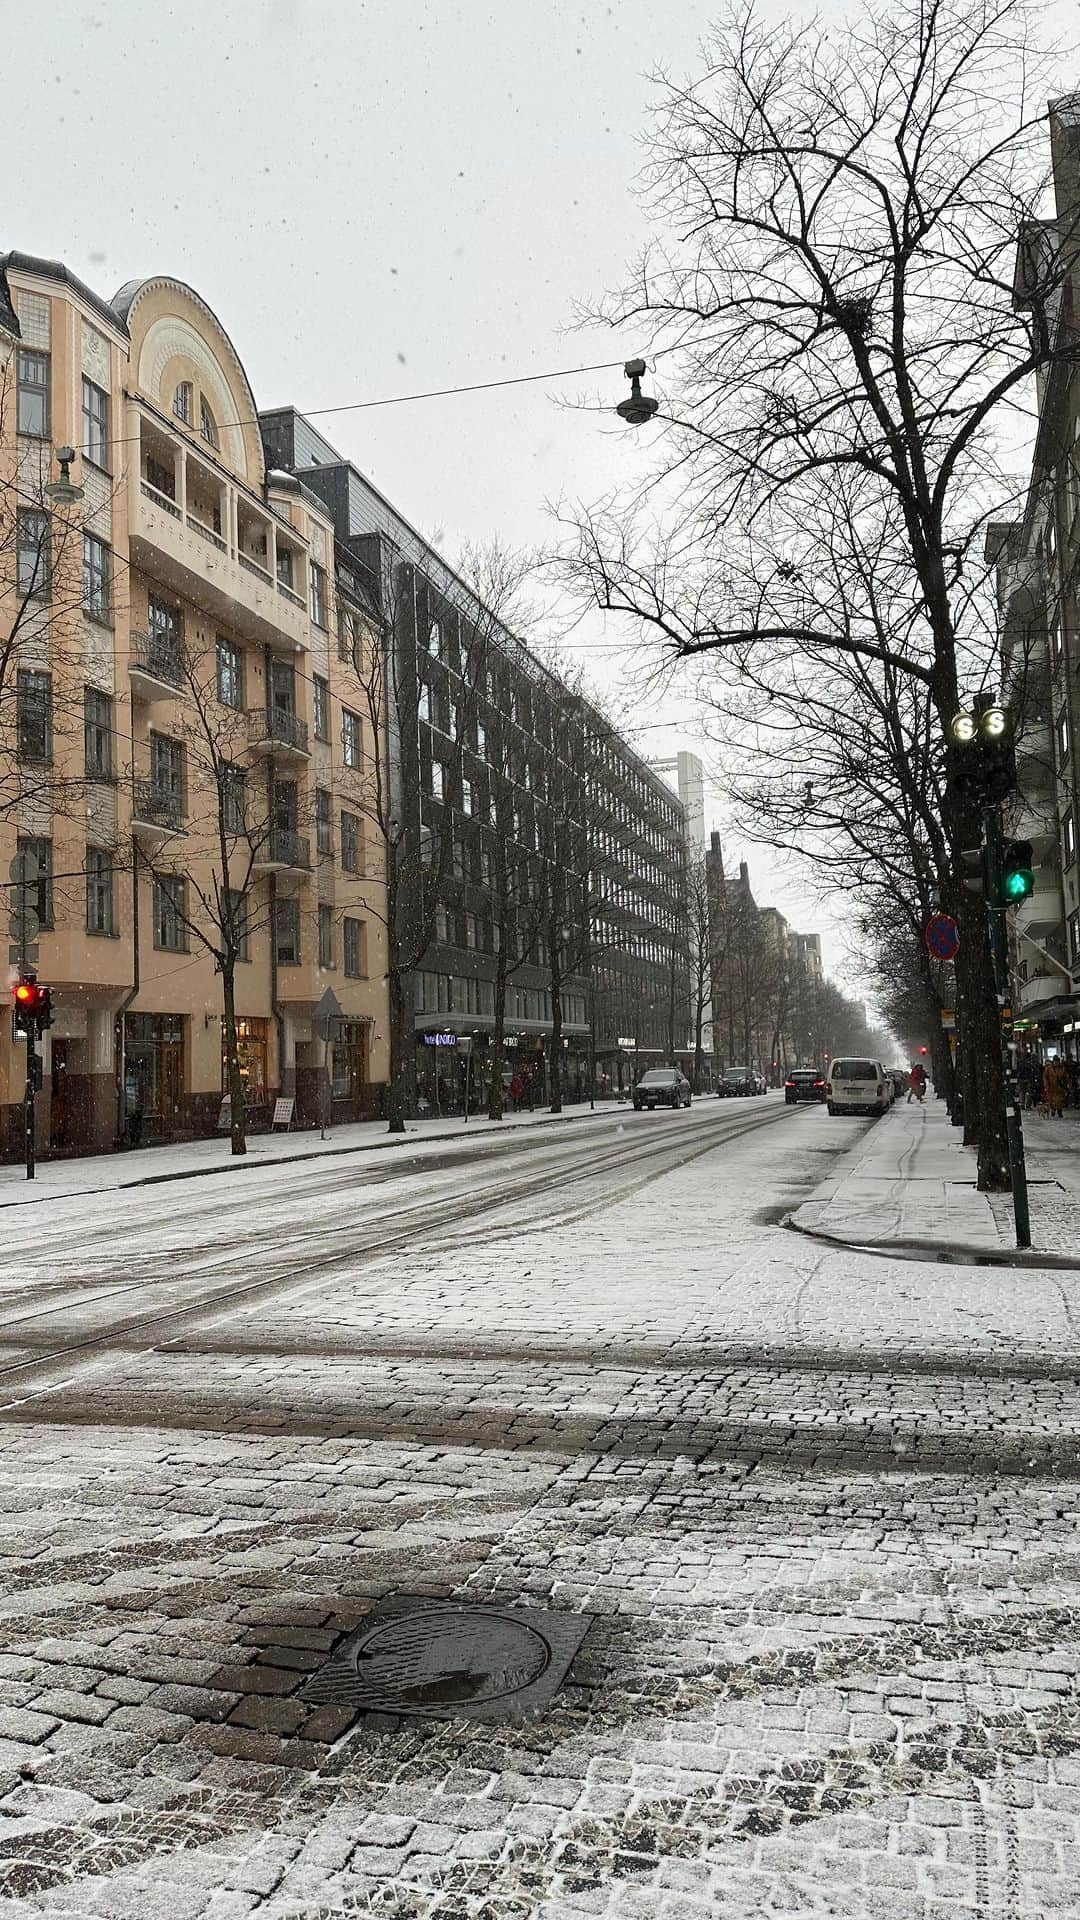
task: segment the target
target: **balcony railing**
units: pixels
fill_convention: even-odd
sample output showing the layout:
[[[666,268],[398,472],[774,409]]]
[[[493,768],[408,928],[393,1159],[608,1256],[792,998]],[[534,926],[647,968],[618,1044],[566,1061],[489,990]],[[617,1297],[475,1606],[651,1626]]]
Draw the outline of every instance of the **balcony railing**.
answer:
[[[224,538],[204,522],[189,512],[186,517],[188,526],[208,542],[222,552],[228,552],[227,544]]]
[[[268,570],[240,550],[237,555],[240,566],[268,584],[273,584],[272,577]]]
[[[141,493],[154,504],[178,520],[181,518],[180,510],[175,501],[148,482],[144,480],[141,483]]]
[[[295,714],[284,709],[263,707],[248,712],[248,737],[251,744],[270,742],[300,754],[308,754],[308,731],[306,723]]]
[[[299,608],[304,609],[306,604],[302,596],[294,591],[289,585],[279,579],[277,583],[278,592],[289,601]]]
[[[256,853],[254,864],[258,866],[282,867],[307,871],[311,866],[310,841],[306,836],[302,836],[290,829],[273,828],[262,849]]]
[[[183,797],[148,779],[135,779],[134,784],[132,811],[133,826],[149,826],[168,832],[183,832],[184,808]]]
[[[140,672],[173,689],[181,690],[183,679],[180,649],[175,641],[158,633],[134,630],[130,638],[129,669],[134,672]]]

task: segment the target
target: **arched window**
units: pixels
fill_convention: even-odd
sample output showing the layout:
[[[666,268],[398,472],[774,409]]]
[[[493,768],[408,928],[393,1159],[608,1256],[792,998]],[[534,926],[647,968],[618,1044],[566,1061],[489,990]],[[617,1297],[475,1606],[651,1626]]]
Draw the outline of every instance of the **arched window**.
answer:
[[[205,396],[200,394],[200,435],[210,445],[216,448],[219,444],[217,427]]]
[[[191,381],[181,381],[176,388],[173,403],[173,411],[175,416],[189,426],[192,422],[192,411],[193,389]]]

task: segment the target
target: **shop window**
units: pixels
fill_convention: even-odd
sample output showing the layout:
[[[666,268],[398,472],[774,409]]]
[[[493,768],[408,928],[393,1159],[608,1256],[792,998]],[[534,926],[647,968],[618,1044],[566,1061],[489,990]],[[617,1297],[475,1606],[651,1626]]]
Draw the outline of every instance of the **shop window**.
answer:
[[[183,1113],[185,1074],[184,1051],[184,1020],[176,1015],[129,1014],[125,1016],[125,1102],[130,1126],[133,1117],[153,1116],[168,1121]]]
[[[245,1109],[268,1105],[268,1022],[261,1018],[236,1020],[237,1051]],[[222,1030],[222,1092],[228,1096],[229,1088],[227,1051],[223,1023]]]
[[[365,1024],[358,1022],[343,1022],[332,1048],[332,1097],[338,1100],[356,1100],[360,1095],[367,1079],[367,1029]]]

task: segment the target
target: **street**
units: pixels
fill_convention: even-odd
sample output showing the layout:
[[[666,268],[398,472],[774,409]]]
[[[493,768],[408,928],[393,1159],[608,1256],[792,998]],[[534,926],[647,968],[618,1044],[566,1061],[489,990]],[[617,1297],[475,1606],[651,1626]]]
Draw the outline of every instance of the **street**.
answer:
[[[1076,1490],[1080,1329],[1072,1275],[906,1262],[817,1245],[779,1224],[868,1126],[770,1096],[649,1115],[616,1110],[510,1134],[310,1161],[4,1210],[4,1509],[0,1908],[14,1914],[285,1920],[375,1912],[411,1916],[850,1914],[860,1916],[1075,1913],[1080,1849]],[[397,1593],[591,1617],[568,1676],[530,1720],[370,1717],[301,1696],[311,1674],[378,1603]]]

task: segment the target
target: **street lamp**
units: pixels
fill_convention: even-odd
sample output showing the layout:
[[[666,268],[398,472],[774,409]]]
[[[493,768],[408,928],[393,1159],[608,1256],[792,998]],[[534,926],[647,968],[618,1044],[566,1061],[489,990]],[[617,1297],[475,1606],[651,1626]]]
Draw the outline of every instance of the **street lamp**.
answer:
[[[640,382],[646,371],[645,359],[632,359],[625,362],[624,373],[631,383],[631,395],[617,405],[615,410],[626,423],[635,426],[645,424],[658,412],[659,404],[654,397],[642,394]]]
[[[60,479],[47,484],[44,490],[47,496],[58,504],[66,505],[75,503],[83,499],[84,489],[70,480],[70,465],[75,457],[74,449],[70,445],[56,448],[56,456],[60,469]]]

